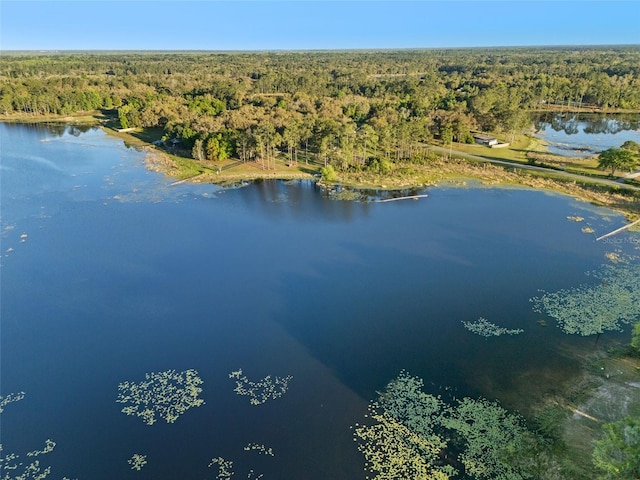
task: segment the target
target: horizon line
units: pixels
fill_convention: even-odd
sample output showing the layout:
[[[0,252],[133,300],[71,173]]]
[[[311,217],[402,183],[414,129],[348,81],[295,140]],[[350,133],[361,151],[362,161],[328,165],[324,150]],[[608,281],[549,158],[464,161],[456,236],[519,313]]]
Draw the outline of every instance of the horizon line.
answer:
[[[396,51],[439,50],[499,49],[516,49],[539,48],[551,49],[556,48],[583,48],[640,47],[640,43],[621,43],[619,44],[542,44],[520,45],[497,45],[475,46],[451,46],[429,47],[356,47],[334,48],[312,48],[300,49],[293,48],[237,49],[160,49],[130,48],[122,49],[118,48],[74,49],[39,49],[35,48],[23,49],[0,49],[0,56],[5,53],[74,53],[79,52],[88,53],[93,52],[97,53],[118,52],[181,53],[267,53],[272,52],[277,53],[332,52],[383,51],[387,52]]]

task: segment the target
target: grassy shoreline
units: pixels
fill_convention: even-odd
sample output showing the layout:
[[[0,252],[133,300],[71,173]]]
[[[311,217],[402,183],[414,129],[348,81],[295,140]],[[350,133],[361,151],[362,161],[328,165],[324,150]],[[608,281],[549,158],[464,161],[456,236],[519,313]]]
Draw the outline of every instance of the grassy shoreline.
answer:
[[[630,220],[640,215],[640,192],[625,189],[623,185],[617,187],[600,185],[590,182],[590,178],[606,178],[604,173],[595,171],[594,162],[555,156],[548,153],[544,142],[534,137],[521,135],[511,147],[500,149],[491,149],[482,146],[456,144],[456,150],[449,155],[443,153],[436,159],[423,164],[403,163],[396,165],[388,174],[375,174],[367,171],[353,172],[339,172],[335,182],[321,184],[328,187],[340,186],[352,189],[399,190],[434,186],[444,182],[459,185],[473,179],[488,187],[509,186],[522,186],[566,194],[622,213]],[[198,161],[174,154],[151,143],[161,137],[161,131],[157,129],[138,129],[121,133],[115,126],[114,118],[99,112],[85,112],[77,115],[63,116],[52,115],[42,116],[25,115],[0,117],[0,121],[15,123],[57,123],[91,125],[99,126],[108,134],[146,152],[145,161],[149,169],[162,173],[179,181],[223,185],[235,184],[245,181],[270,180],[319,179],[322,165],[315,162],[292,164],[281,155],[268,170],[257,162],[242,162],[236,158],[223,161]],[[536,172],[518,169],[518,165],[531,165],[531,155],[537,155],[545,161],[540,164],[551,167],[548,171]],[[582,168],[571,168],[573,172],[584,177],[579,181],[562,178],[560,172],[577,163],[583,163]],[[512,162],[512,166],[501,166],[490,164],[491,159]],[[465,158],[465,154],[484,157],[485,161]],[[554,162],[563,162],[564,169],[554,169]]]

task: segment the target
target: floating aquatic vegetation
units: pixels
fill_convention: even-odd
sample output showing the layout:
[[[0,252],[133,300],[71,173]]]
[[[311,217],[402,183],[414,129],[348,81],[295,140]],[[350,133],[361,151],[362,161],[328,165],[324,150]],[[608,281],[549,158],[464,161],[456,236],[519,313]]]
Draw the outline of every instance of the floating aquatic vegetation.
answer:
[[[372,480],[411,478],[446,480],[456,473],[453,467],[437,464],[446,445],[446,440],[434,430],[440,422],[439,418],[443,405],[440,399],[421,391],[424,381],[403,371],[397,378],[388,384],[384,392],[380,394],[379,400],[371,403],[368,408],[368,416],[374,423],[365,425],[355,425],[354,438],[365,458],[365,469],[373,474]]]
[[[371,480],[419,479],[428,480],[447,480],[459,474],[451,464],[464,465],[464,478],[474,478],[478,480],[519,480],[530,477],[525,475],[519,465],[523,463],[531,444],[531,437],[520,417],[508,412],[496,403],[481,399],[464,398],[452,406],[447,406],[440,398],[423,392],[423,381],[402,371],[397,378],[389,383],[378,399],[369,404],[367,425],[355,425],[354,438],[365,458],[365,469],[372,474]],[[447,458],[451,459],[450,464],[444,463]]]
[[[190,408],[201,406],[205,401],[197,396],[203,391],[199,386],[203,383],[195,370],[190,369],[182,372],[171,370],[156,373],[154,372],[145,374],[146,380],[137,383],[127,381],[118,385],[119,392],[116,402],[126,404],[121,411],[126,414],[141,417],[146,424],[151,425],[156,422],[156,415],[164,419],[168,423],[173,423]]]
[[[20,455],[13,453],[4,454],[3,444],[0,443],[0,480],[43,480],[47,478],[51,472],[51,466],[41,466],[39,457],[51,453],[57,444],[52,440],[47,438],[43,448],[30,451],[26,453],[26,457],[30,457],[30,461],[26,462],[20,460]],[[4,397],[0,396],[0,413],[4,412],[4,407],[11,403],[22,400],[26,395],[23,391],[18,393],[11,393]],[[70,480],[65,476],[61,480]]]
[[[212,459],[208,466],[211,468],[217,465],[218,471],[216,478],[218,480],[230,480],[234,474],[233,469],[233,462],[226,460],[222,457],[217,457]]]
[[[506,329],[495,324],[482,317],[473,322],[467,321],[462,321],[465,328],[475,334],[485,337],[507,335],[516,335],[525,332],[521,329]]]
[[[453,431],[464,440],[465,448],[459,455],[459,459],[465,467],[465,474],[477,479],[498,480],[516,480],[527,478],[521,475],[520,468],[507,461],[510,452],[522,450],[525,446],[527,432],[520,417],[510,413],[496,403],[483,399],[464,398],[460,400],[457,406],[450,408],[449,415],[443,416],[443,426]]]
[[[45,443],[45,447],[41,450],[37,450],[31,451],[27,453],[27,456],[32,457],[49,453],[53,451],[56,445],[56,443],[50,439],[47,439]]]
[[[624,261],[620,254],[616,252],[606,252],[604,255],[607,259],[614,263],[620,263]]]
[[[252,443],[248,443],[244,448],[245,451],[256,451],[260,454],[264,455],[275,456],[271,447],[266,448],[266,446],[262,444]]]
[[[4,397],[0,395],[0,413],[2,413],[7,405],[13,402],[15,402],[23,399],[25,395],[25,392],[20,392],[16,393],[11,393]]]
[[[571,221],[577,222],[581,222],[584,221],[584,218],[579,216],[567,216],[566,218]]]
[[[33,459],[28,463],[19,460],[20,456],[14,453],[2,455],[2,444],[0,444],[0,472],[2,472],[2,476],[0,476],[0,480],[43,480],[47,478],[51,472],[51,466],[45,467],[41,466],[39,458],[35,458],[53,451],[57,443],[47,438],[43,450],[35,450],[27,453],[26,455]]]
[[[230,373],[228,377],[236,380],[236,387],[234,390],[238,395],[249,396],[251,405],[259,405],[264,403],[270,399],[277,399],[286,393],[289,381],[294,377],[288,374],[286,377],[275,377],[274,379],[269,375],[257,382],[250,381],[243,373],[242,369]]]
[[[25,456],[30,457],[30,462],[24,462],[20,460],[20,455],[13,453],[3,454],[3,444],[0,444],[0,480],[43,480],[47,478],[51,472],[51,466],[41,466],[39,457],[48,454],[54,450],[56,444],[52,439],[47,439],[43,448],[27,452]],[[25,395],[24,391],[17,393],[11,393],[4,397],[0,396],[0,412],[4,412],[4,407],[11,403],[22,400]]]
[[[212,459],[208,466],[211,467],[217,466],[218,470],[218,473],[216,477],[217,480],[229,480],[234,475],[233,466],[233,461],[226,460],[222,457],[217,457]],[[256,451],[262,455],[266,455],[274,457],[273,449],[262,444],[254,443],[248,443],[243,450],[246,451]],[[252,469],[250,469],[246,478],[249,479],[258,480],[264,477],[263,473],[258,474]]]
[[[147,459],[146,461],[147,456],[136,453],[127,461],[131,465],[131,469],[139,471],[147,464]]]
[[[532,298],[533,310],[539,313],[544,313],[555,319],[562,330],[569,334],[577,334],[585,336],[597,334],[612,330],[621,330],[621,325],[632,323],[640,317],[640,264],[629,259],[624,260],[613,265],[605,265],[598,271],[589,273],[598,283],[567,289],[562,289],[555,292],[545,292],[542,296]]]

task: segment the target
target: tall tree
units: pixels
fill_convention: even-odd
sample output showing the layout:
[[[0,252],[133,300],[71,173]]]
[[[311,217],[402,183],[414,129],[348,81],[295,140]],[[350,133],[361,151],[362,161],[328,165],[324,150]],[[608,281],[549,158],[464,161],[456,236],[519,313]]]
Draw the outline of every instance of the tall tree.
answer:
[[[598,167],[602,169],[611,169],[611,176],[613,176],[616,170],[631,170],[637,166],[638,160],[631,151],[620,148],[610,148],[600,153],[598,159]]]
[[[359,145],[361,148],[361,162],[363,165],[365,164],[369,154],[368,155],[369,150],[375,151],[377,147],[378,136],[372,126],[368,124],[365,124],[360,127],[356,133],[359,141]]]
[[[291,121],[285,128],[282,135],[283,140],[287,147],[289,155],[290,164],[294,164],[294,150],[296,153],[295,161],[297,164],[297,147],[300,141],[300,134],[299,125],[300,125],[298,121]]]
[[[194,145],[192,151],[192,157],[197,160],[201,161],[205,158],[204,143],[202,139],[199,138],[195,140]]]
[[[309,156],[308,152],[309,150],[309,142],[313,135],[313,119],[308,116],[303,119],[299,125],[299,132],[300,142],[304,143],[305,149],[305,163],[308,164]]]
[[[219,160],[220,144],[219,139],[217,135],[211,135],[207,140],[205,146],[206,155],[207,159],[212,160]]]
[[[630,416],[620,421],[603,425],[603,436],[595,442],[595,447],[593,453],[593,463],[601,473],[597,478],[601,480],[633,480],[640,479],[640,418]]]

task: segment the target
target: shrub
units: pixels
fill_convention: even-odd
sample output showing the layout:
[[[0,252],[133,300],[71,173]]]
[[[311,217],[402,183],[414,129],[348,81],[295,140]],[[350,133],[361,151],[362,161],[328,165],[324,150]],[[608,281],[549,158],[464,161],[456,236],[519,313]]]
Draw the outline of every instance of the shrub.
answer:
[[[326,182],[334,182],[337,178],[336,172],[335,172],[334,168],[330,165],[326,166],[321,169],[322,180]]]
[[[632,331],[632,336],[631,345],[637,354],[640,354],[640,320],[635,323],[635,324]]]

